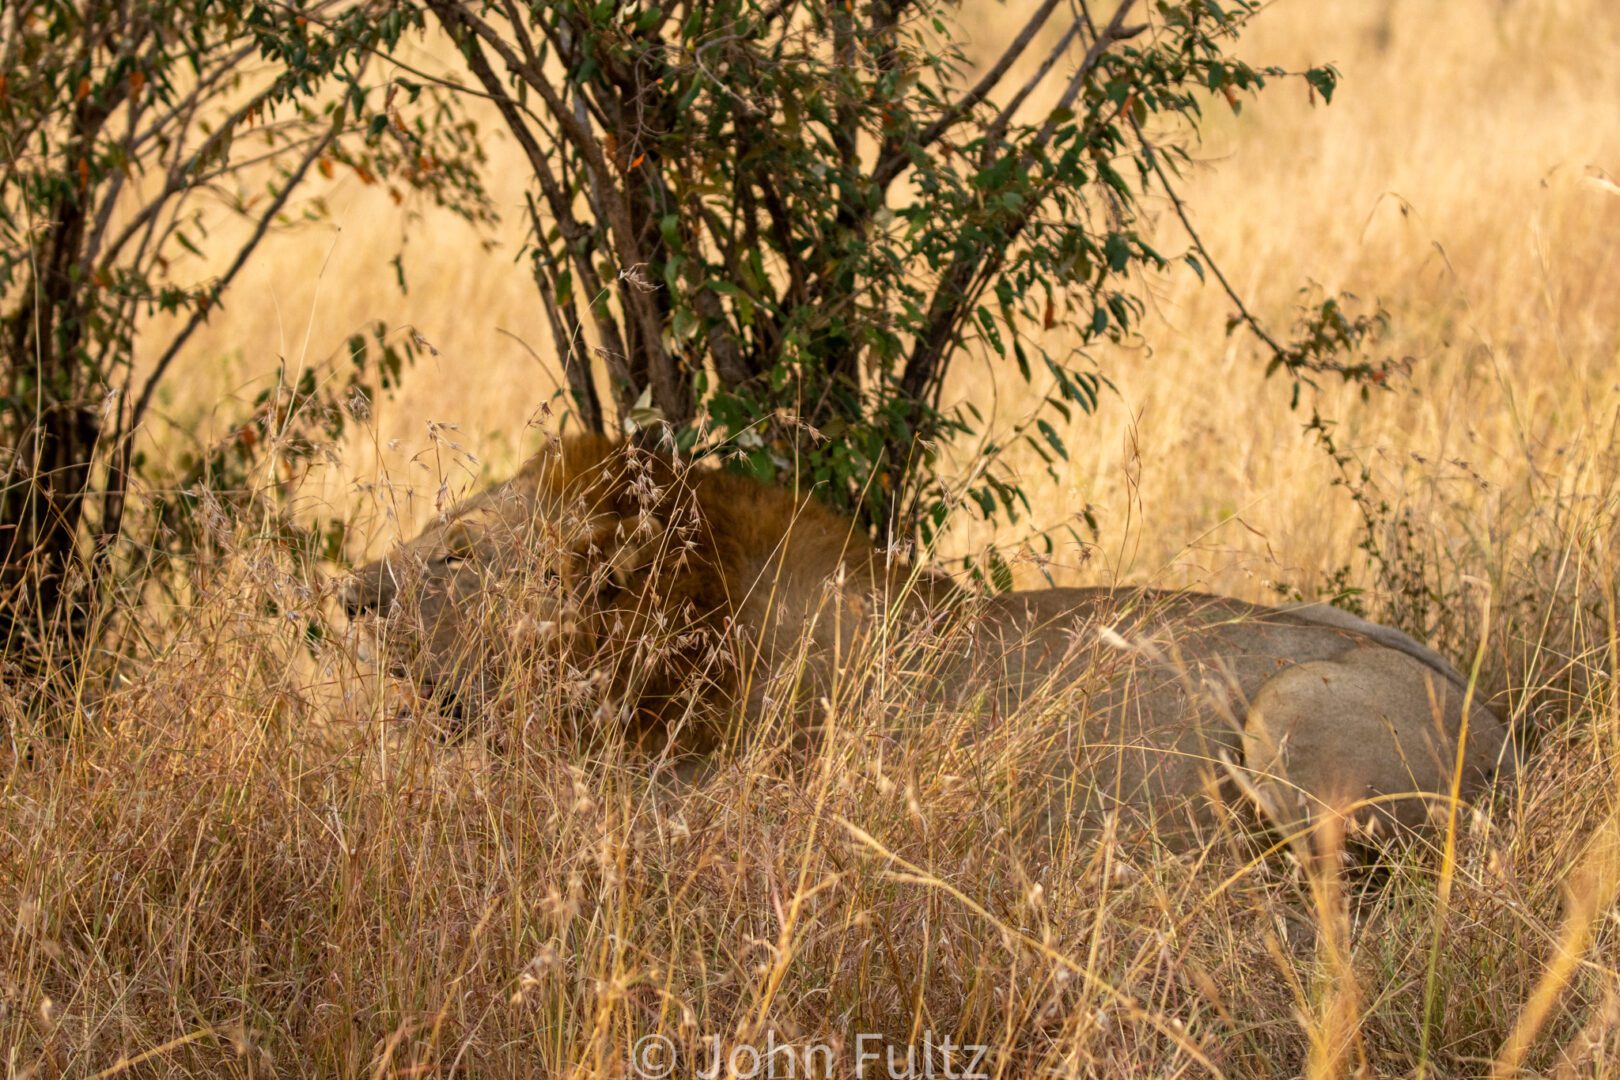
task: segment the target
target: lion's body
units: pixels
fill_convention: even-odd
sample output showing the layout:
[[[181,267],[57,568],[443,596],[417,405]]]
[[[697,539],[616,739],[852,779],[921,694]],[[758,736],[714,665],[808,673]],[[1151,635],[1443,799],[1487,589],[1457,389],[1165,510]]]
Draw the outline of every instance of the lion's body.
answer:
[[[1092,588],[1012,592],[985,600],[982,623],[972,635],[977,658],[957,684],[971,694],[988,687],[1002,712],[1063,692],[1073,695],[1053,771],[1076,776],[1093,805],[1159,809],[1172,807],[1194,792],[1231,797],[1238,788],[1254,796],[1280,826],[1301,823],[1324,809],[1410,792],[1441,795],[1450,791],[1467,688],[1455,670],[1420,644],[1389,629],[1313,606],[1274,608],[1199,593]],[[1476,794],[1495,772],[1508,733],[1496,715],[1475,706],[1460,775],[1462,796]],[[1387,821],[1419,826],[1439,799],[1390,801],[1378,814]]]
[[[1465,798],[1483,789],[1506,754],[1507,729],[1491,711],[1472,708],[1463,742],[1466,682],[1442,657],[1404,634],[1316,604],[1277,609],[1208,595],[1132,589],[1046,589],[973,598],[878,551],[847,519],[806,498],[724,472],[691,468],[682,475],[604,440],[572,439],[536,457],[513,480],[477,497],[393,556],[364,569],[351,592],[352,610],[391,609],[402,595],[418,613],[426,682],[486,693],[490,670],[489,630],[499,630],[513,580],[535,581],[536,558],[560,569],[543,579],[541,616],[572,657],[598,671],[626,714],[649,728],[760,716],[781,693],[808,703],[861,682],[874,640],[896,639],[895,627],[926,626],[909,644],[916,679],[933,705],[997,718],[1028,707],[1055,711],[1046,733],[1054,806],[1072,812],[1120,807],[1158,816],[1183,805],[1206,806],[1200,795],[1248,792],[1284,828],[1372,799],[1382,820],[1419,826],[1455,785]]]

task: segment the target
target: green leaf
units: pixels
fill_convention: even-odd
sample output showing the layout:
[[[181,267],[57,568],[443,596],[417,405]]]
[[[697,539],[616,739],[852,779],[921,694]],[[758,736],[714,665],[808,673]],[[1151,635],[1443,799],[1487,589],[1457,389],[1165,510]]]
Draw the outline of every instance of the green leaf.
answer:
[[[701,319],[688,307],[683,306],[675,310],[672,321],[672,336],[676,342],[685,342],[696,335],[701,325]]]
[[[988,553],[987,560],[990,572],[990,583],[995,592],[1002,593],[1011,591],[1014,584],[1013,574],[1011,568],[999,553],[993,549]]]
[[[1339,76],[1337,70],[1331,67],[1319,67],[1310,69],[1305,72],[1305,78],[1312,88],[1321,95],[1325,104],[1330,104],[1337,85]]]
[[[664,243],[674,250],[680,247],[680,216],[675,213],[668,213],[659,218],[659,231]]]
[[[1043,419],[1038,419],[1036,423],[1038,429],[1056,454],[1065,461],[1069,461],[1069,455],[1061,438],[1051,424]]]

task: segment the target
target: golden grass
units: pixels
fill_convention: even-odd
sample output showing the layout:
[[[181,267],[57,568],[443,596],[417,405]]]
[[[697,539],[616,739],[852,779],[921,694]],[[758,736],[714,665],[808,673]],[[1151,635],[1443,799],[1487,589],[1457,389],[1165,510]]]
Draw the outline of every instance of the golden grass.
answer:
[[[1481,647],[1481,686],[1539,736],[1521,785],[1485,815],[1462,816],[1452,858],[1417,852],[1375,876],[1305,879],[1292,861],[1233,838],[1194,858],[1118,839],[1009,832],[1032,797],[1021,751],[1040,736],[1039,709],[977,745],[944,726],[883,737],[883,718],[854,709],[812,754],[773,730],[728,754],[713,780],[675,795],[613,748],[584,750],[538,690],[482,740],[448,749],[393,718],[343,640],[309,661],[296,624],[263,613],[266,595],[315,607],[326,584],[290,574],[244,521],[220,525],[228,554],[195,569],[187,603],[154,616],[155,660],[51,717],[81,737],[36,739],[26,686],[0,693],[0,1066],[10,1075],[627,1075],[636,1039],[660,1032],[706,1062],[708,1045],[829,1044],[848,1076],[858,1032],[901,1048],[931,1039],[990,1045],[992,1075],[1340,1075],[1607,1075],[1620,1053],[1620,952],[1612,909],[1620,879],[1615,583],[1620,330],[1615,301],[1620,13],[1604,0],[1295,3],[1268,10],[1244,48],[1257,60],[1337,62],[1347,81],[1327,110],[1288,84],[1213,124],[1188,193],[1203,236],[1266,317],[1284,321],[1301,281],[1381,299],[1395,319],[1385,350],[1417,359],[1411,381],[1364,404],[1331,387],[1316,400],[1369,478],[1385,572],[1358,554],[1362,516],[1246,342],[1223,338],[1224,298],[1185,275],[1154,283],[1153,348],[1100,355],[1120,394],[1067,432],[1076,463],[1059,490],[1036,489],[1048,525],[1092,504],[1103,526],[1095,551],[1062,553],[1058,578],[1196,584],[1265,600],[1280,586],[1313,593],[1343,564],[1371,602],[1462,659]],[[374,545],[430,512],[439,472],[405,464],[431,446],[425,421],[454,421],[492,476],[520,460],[527,420],[553,379],[508,332],[545,354],[543,329],[508,240],[486,255],[460,226],[433,218],[401,226],[386,195],[343,180],[329,193],[343,230],[282,236],[193,348],[164,408],[182,430],[154,433],[157,451],[215,437],[213,402],[261,385],[277,359],[315,364],[371,319],[413,325],[437,347],[313,497],[342,509],[368,507],[349,481],[416,477],[422,497],[375,531]],[[1019,413],[1028,391],[968,372],[958,387]],[[386,261],[404,231],[412,292],[398,297]],[[988,535],[964,522],[951,542],[968,549]]]

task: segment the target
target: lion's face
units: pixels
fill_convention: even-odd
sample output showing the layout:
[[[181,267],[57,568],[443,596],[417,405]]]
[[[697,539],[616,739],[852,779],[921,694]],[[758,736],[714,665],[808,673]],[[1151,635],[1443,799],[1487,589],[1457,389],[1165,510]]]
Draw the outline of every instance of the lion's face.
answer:
[[[495,496],[434,525],[384,557],[361,568],[345,591],[344,601],[351,618],[365,621],[374,649],[383,656],[391,673],[408,679],[446,715],[461,713],[483,696],[502,640],[495,632],[513,621],[507,609],[519,600],[539,618],[535,626],[558,625],[567,617],[565,590],[545,587],[560,584],[556,569],[544,566],[546,553],[518,542],[530,529],[534,501],[511,491],[496,491]]]
[[[476,712],[512,664],[560,664],[588,672],[606,625],[618,626],[624,620],[603,618],[624,601],[630,578],[653,558],[664,536],[660,518],[643,507],[647,500],[598,462],[579,463],[559,454],[554,461],[539,459],[513,479],[465,503],[386,556],[359,569],[343,593],[349,616],[367,625],[374,646],[392,673],[412,682],[446,719],[457,721]]]

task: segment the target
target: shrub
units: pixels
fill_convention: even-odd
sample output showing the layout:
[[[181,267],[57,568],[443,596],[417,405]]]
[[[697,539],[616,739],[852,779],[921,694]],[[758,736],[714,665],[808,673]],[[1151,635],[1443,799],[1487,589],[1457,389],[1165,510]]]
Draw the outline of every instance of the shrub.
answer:
[[[418,123],[406,124],[396,88],[367,83],[376,50],[396,42],[409,25],[398,12],[375,21],[353,6],[324,0],[295,9],[238,0],[16,0],[0,20],[0,460],[0,633],[8,653],[40,655],[52,639],[84,631],[124,527],[131,480],[145,465],[132,443],[177,355],[199,326],[219,309],[229,286],[271,228],[290,219],[289,200],[304,177],[342,165],[479,214],[483,204],[464,134],[444,112],[423,108]],[[266,393],[238,439],[181,464],[178,488],[222,471],[225,488],[252,457],[261,435],[311,400],[314,387],[294,385]],[[145,339],[137,370],[136,331],[157,315],[176,316],[168,340]],[[170,542],[172,534],[157,527],[122,553],[137,559]],[[196,504],[186,495],[152,517],[155,526],[172,526]],[[388,372],[359,362],[346,390],[387,380]],[[221,210],[247,223],[218,239]],[[327,408],[318,423],[341,423],[341,412]],[[184,260],[207,258],[208,272]]]
[[[1206,101],[1234,108],[1284,70],[1250,66],[1230,51],[1258,3],[1120,3],[1107,20],[1044,0],[983,73],[971,73],[946,4],[932,0],[701,0],[681,5],[420,0],[460,46],[479,93],[492,100],[531,166],[532,267],[579,421],[589,428],[665,421],[682,449],[717,441],[739,469],[804,484],[890,538],[929,542],[955,503],[1015,520],[1028,504],[1015,475],[995,464],[1005,444],[1021,440],[1055,468],[1069,453],[1050,418],[1094,409],[1107,377],[1092,349],[1137,336],[1143,309],[1132,276],[1182,261],[1196,274],[1219,273],[1197,239],[1181,254],[1156,251],[1141,223],[1145,206],[1165,198],[1186,218],[1174,181]],[[1346,360],[1378,320],[1348,314],[1332,299],[1314,306],[1293,343],[1276,341],[1239,301],[1234,322],[1258,333],[1269,364],[1303,380],[1323,371],[1381,379],[1386,366]],[[974,401],[948,402],[944,392],[953,364],[984,354],[1042,390],[1045,404],[1005,432],[993,432]],[[984,435],[984,463],[960,486],[939,471],[941,441]],[[1326,101],[1337,73],[1327,66],[1298,73]],[[1064,324],[1061,349],[1044,332]]]

